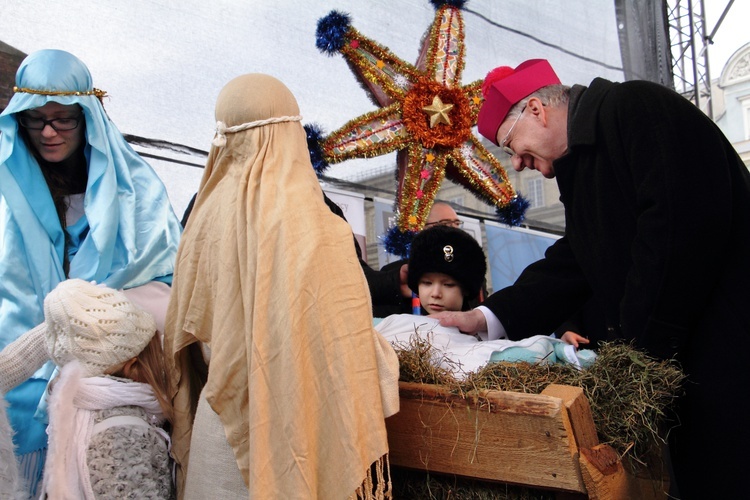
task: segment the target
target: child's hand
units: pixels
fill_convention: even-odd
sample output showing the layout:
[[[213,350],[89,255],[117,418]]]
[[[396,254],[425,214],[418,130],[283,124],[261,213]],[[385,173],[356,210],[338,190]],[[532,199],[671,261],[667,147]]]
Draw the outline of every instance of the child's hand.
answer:
[[[590,341],[586,338],[572,331],[567,331],[562,335],[561,339],[567,343],[572,345],[577,348],[579,348],[579,344],[589,344]]]

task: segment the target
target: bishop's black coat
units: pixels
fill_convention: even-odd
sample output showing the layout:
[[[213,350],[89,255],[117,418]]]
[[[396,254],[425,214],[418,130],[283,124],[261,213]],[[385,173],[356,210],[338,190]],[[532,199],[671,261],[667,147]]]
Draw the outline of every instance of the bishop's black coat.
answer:
[[[595,337],[614,336],[630,340],[659,358],[677,357],[688,374],[687,394],[678,410],[682,425],[672,432],[672,453],[682,498],[736,497],[747,489],[743,482],[750,434],[746,420],[748,405],[745,395],[750,384],[750,371],[746,361],[750,346],[750,174],[732,146],[710,119],[685,98],[659,85],[646,82],[615,83],[596,78],[589,87],[572,87],[568,114],[568,153],[553,163],[566,215],[566,235],[548,249],[545,258],[529,266],[512,286],[491,295],[484,304],[501,320],[511,339],[549,333],[591,299],[604,321],[597,331],[585,332]]]

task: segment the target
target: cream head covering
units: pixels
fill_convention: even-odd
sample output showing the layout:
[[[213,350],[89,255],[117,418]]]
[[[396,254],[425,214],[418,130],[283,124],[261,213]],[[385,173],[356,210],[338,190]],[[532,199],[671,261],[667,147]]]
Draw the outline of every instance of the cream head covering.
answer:
[[[224,124],[212,146],[193,210],[180,245],[167,320],[165,345],[175,405],[173,452],[183,471],[178,475],[178,494],[185,467],[191,476],[188,457],[194,402],[190,396],[201,390],[191,385],[191,371],[187,347],[199,341],[211,347],[208,378],[202,394],[219,419],[251,498],[349,498],[370,474],[371,463],[381,464],[388,448],[384,417],[396,410],[387,403],[397,396],[398,361],[394,351],[373,328],[368,288],[352,243],[350,226],[328,209],[310,161],[304,128],[294,118],[300,114],[295,98],[283,84],[271,76],[250,73],[228,82],[217,99],[216,120]],[[241,131],[236,128],[244,124],[254,124]],[[279,122],[262,122],[287,117]]]
[[[78,279],[62,281],[45,299],[44,306],[47,347],[51,359],[60,367],[76,359],[82,365],[82,377],[99,376],[141,353],[156,332],[156,325],[152,316],[134,305],[121,292]]]

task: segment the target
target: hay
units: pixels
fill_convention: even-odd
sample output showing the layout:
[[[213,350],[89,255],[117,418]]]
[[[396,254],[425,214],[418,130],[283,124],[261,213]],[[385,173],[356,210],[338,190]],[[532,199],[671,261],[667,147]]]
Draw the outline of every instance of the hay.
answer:
[[[561,384],[581,387],[588,399],[600,442],[611,445],[634,470],[660,456],[669,426],[675,423],[671,409],[680,394],[684,376],[676,362],[654,360],[627,343],[602,343],[597,352],[598,357],[591,368],[580,371],[568,364],[539,364],[499,362],[489,364],[477,371],[469,374],[464,381],[457,380],[449,371],[437,365],[448,362],[430,345],[429,340],[414,335],[408,344],[394,346],[398,354],[401,368],[400,381],[442,385],[455,394],[464,395],[472,390],[485,389],[538,394],[550,384]]]
[[[432,346],[430,334],[425,335],[419,334],[415,326],[415,332],[406,343],[394,343],[394,347],[399,359],[399,380],[403,381],[439,385],[447,388],[453,392],[461,393],[460,383],[452,374],[451,370],[442,367],[441,363],[454,369],[458,364]]]
[[[557,497],[554,492],[498,483],[476,480],[445,475],[430,474],[429,472],[409,470],[391,466],[391,473],[393,487],[394,499],[463,500],[553,500]]]

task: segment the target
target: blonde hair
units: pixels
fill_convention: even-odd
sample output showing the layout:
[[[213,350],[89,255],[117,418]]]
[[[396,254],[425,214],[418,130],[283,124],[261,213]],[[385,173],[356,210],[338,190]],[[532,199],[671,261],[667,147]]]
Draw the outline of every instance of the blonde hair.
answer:
[[[168,385],[163,350],[161,344],[160,336],[156,334],[136,358],[136,362],[131,365],[128,369],[121,371],[124,376],[134,381],[150,385],[166,419],[171,423],[173,422],[174,409],[171,400],[168,396]]]

